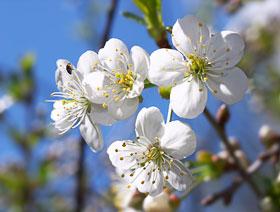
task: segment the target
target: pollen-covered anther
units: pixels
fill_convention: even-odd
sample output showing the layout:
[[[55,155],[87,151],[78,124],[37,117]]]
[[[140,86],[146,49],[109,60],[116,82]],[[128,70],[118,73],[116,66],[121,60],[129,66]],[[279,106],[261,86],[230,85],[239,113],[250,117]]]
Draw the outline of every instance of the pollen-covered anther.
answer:
[[[216,94],[217,94],[217,90],[212,91]]]
[[[127,188],[130,188],[131,186],[132,185],[127,185]]]
[[[141,184],[144,184],[144,181],[142,181]]]
[[[125,176],[125,174],[122,174],[121,177],[124,178]]]
[[[126,147],[126,143],[125,142],[121,145],[124,147]]]
[[[120,160],[124,160],[124,158],[122,157],[120,157]]]
[[[115,152],[118,152],[118,149],[115,149]]]
[[[107,107],[107,104],[105,103],[104,102],[102,106],[104,107],[102,108],[105,108]]]
[[[152,184],[155,184],[155,181],[152,181]]]

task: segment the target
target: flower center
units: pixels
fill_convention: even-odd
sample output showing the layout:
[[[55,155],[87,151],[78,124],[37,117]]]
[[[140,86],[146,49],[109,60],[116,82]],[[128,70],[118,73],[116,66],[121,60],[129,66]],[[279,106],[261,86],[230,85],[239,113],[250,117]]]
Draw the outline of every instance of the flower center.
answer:
[[[140,164],[143,168],[144,167],[146,163],[152,161],[157,164],[159,164],[161,162],[162,156],[164,153],[160,148],[158,143],[155,144],[155,145],[148,149],[148,154],[147,152],[145,161]]]
[[[117,78],[117,82],[116,80],[115,84],[119,85],[122,90],[123,91],[124,91],[128,92],[132,90],[134,81],[135,79],[132,74],[132,71],[129,70],[127,73],[128,74],[120,73],[116,73],[115,76]]]
[[[187,72],[185,76],[185,77],[189,77],[191,75],[196,76],[202,80],[204,81],[207,80],[206,74],[208,69],[213,65],[209,64],[207,58],[203,57],[199,57],[193,54],[189,54],[191,55],[187,55],[187,65],[189,70]]]

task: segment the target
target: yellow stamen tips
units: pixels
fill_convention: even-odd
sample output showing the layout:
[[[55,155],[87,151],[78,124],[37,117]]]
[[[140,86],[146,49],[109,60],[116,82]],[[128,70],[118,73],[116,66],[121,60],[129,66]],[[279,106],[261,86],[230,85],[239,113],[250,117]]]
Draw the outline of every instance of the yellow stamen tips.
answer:
[[[103,108],[106,108],[107,106],[108,105],[104,103],[103,106]]]
[[[168,171],[170,171],[170,169],[172,168],[168,167]]]
[[[214,48],[213,52],[216,53],[216,50]]]
[[[119,101],[121,99],[117,97],[116,99],[115,97],[115,101]]]
[[[133,156],[133,153],[131,153],[130,156]]]
[[[108,98],[110,96],[107,94],[106,93],[105,98]]]
[[[176,68],[174,68],[174,71],[176,71]]]
[[[131,178],[134,174],[132,173],[130,174]]]
[[[62,78],[62,76],[59,77]]]
[[[164,186],[163,185],[163,189],[166,189],[168,187]]]
[[[128,75],[132,75],[132,71],[130,69],[128,72]]]
[[[205,49],[206,45],[205,44],[202,45]]]
[[[142,181],[141,184],[144,184],[144,181]]]
[[[165,70],[165,68],[162,68],[162,70]]]
[[[128,92],[132,90],[129,88],[126,89]]]
[[[58,84],[55,85],[58,86]]]
[[[190,40],[192,38],[188,36],[187,38]]]
[[[113,89],[112,92],[115,93],[116,91],[116,89]]]
[[[116,47],[115,51],[117,52],[118,50]]]
[[[205,38],[203,37],[205,36],[201,35],[201,39]]]
[[[126,176],[123,174],[120,176],[123,178]]]
[[[175,83],[174,81],[174,85],[177,85],[176,81]]]
[[[174,163],[173,162],[172,158],[170,161],[170,164]]]
[[[115,152],[118,152],[118,149],[115,149]]]
[[[219,74],[222,76],[225,74],[222,72]]]
[[[217,94],[217,90],[212,91],[216,94]]]
[[[53,123],[50,123],[51,126],[53,126]]]
[[[130,81],[129,84],[132,85],[133,85],[133,81]]]
[[[108,88],[110,86],[106,85],[105,84],[105,88]]]
[[[121,145],[124,147],[126,147],[126,143],[125,142]]]
[[[205,76],[204,81],[207,81],[209,79],[206,77]]]
[[[200,27],[202,27],[202,24],[200,23],[197,25]]]
[[[167,175],[165,178],[165,179],[169,179]]]
[[[110,63],[112,60],[113,59],[109,59]]]
[[[173,62],[175,59],[176,58],[172,58]]]
[[[166,53],[168,50],[169,49],[166,49]]]
[[[62,133],[58,133],[59,137],[61,134]]]
[[[140,139],[139,135],[138,137],[137,135],[136,139]]]
[[[129,185],[127,185],[128,190],[131,186]]]
[[[227,48],[226,52],[229,52],[230,50],[231,49]]]
[[[174,35],[175,34],[171,34],[172,38]]]
[[[149,195],[149,192],[146,192],[145,195]]]
[[[121,74],[120,73],[116,73],[115,76],[116,78],[120,78],[121,76]]]
[[[98,63],[96,62],[93,63],[96,65],[98,65]]]
[[[71,129],[73,129],[72,125],[70,128]]]
[[[158,141],[160,139],[157,137],[155,137],[155,140]]]
[[[120,54],[121,55],[123,56],[124,55],[121,51]]]
[[[65,120],[66,123],[68,123],[68,120]]]
[[[103,95],[104,96],[107,94],[104,92]]]
[[[125,158],[121,157],[120,156],[120,160],[123,160]]]
[[[183,172],[180,172],[180,175],[183,176]]]
[[[113,73],[116,71],[112,70],[112,74]]]
[[[179,44],[176,44],[176,46],[179,46]]]
[[[213,34],[209,35],[212,37],[215,35]]]
[[[226,61],[226,65],[229,65],[228,61],[227,63]]]
[[[132,64],[127,65],[130,67],[132,67]]]
[[[96,69],[96,67],[94,66],[91,68]]]
[[[122,91],[126,91],[126,88],[123,88]]]
[[[53,97],[55,95],[51,94],[50,96]]]
[[[155,184],[155,181],[152,181],[152,184]]]
[[[100,87],[97,87],[98,92],[100,89]]]
[[[197,41],[198,45],[200,42],[201,41]]]

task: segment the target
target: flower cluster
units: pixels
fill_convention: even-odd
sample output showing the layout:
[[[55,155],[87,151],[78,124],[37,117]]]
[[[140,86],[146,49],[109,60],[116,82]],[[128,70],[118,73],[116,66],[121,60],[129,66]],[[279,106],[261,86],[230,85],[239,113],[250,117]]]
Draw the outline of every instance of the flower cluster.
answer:
[[[128,119],[136,112],[146,78],[152,83],[160,87],[173,86],[171,91],[170,100],[171,107],[180,118],[194,118],[204,111],[207,100],[207,89],[220,100],[228,104],[233,104],[241,100],[248,87],[248,80],[244,72],[235,66],[243,56],[244,44],[242,38],[236,33],[228,31],[219,32],[212,34],[204,22],[196,17],[189,15],[176,22],[171,33],[172,41],[176,49],[159,49],[152,53],[150,58],[145,50],[137,46],[132,47],[130,54],[124,43],[117,39],[110,39],[98,53],[87,51],[80,58],[76,69],[68,60],[57,60],[56,82],[59,91],[51,94],[52,97],[58,97],[58,100],[46,100],[54,103],[51,117],[54,121],[53,125],[63,134],[69,130],[79,126],[82,136],[94,152],[101,150],[103,146],[103,140],[100,125],[110,126],[118,120]],[[184,190],[191,186],[193,181],[191,172],[181,161],[192,154],[196,148],[196,138],[195,134],[189,125],[181,121],[169,121],[165,123],[162,115],[158,108],[152,107],[142,109],[138,114],[135,125],[137,139],[116,141],[110,145],[107,152],[112,163],[121,172],[120,176],[128,182],[127,187],[137,188],[140,192],[154,196],[161,194],[166,187],[172,187],[178,190]]]

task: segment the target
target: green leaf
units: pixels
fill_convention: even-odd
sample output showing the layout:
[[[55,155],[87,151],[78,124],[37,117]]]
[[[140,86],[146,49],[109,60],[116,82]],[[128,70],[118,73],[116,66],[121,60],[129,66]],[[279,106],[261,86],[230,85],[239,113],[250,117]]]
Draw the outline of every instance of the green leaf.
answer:
[[[120,13],[122,14],[122,15],[127,18],[136,22],[145,26],[147,26],[147,24],[143,18],[132,13],[125,11]]]
[[[147,88],[154,87],[157,85],[155,85],[151,83],[150,83],[148,79],[145,79],[144,84],[144,89]]]

